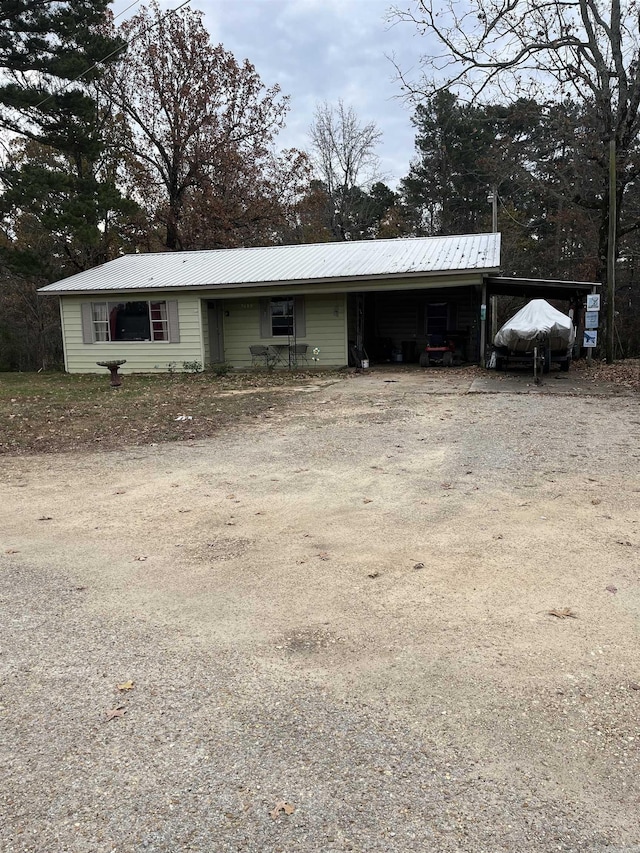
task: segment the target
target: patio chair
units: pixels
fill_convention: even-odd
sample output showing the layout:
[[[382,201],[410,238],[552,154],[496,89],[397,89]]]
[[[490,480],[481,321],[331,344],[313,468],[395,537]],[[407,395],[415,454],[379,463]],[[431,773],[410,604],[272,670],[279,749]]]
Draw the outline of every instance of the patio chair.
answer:
[[[269,348],[264,345],[249,345],[252,363],[252,367],[261,366],[268,367],[270,363],[270,355]]]
[[[290,346],[289,357],[290,355],[290,363],[292,366],[296,366],[301,363],[308,364],[307,355],[308,345],[304,344],[297,344]]]

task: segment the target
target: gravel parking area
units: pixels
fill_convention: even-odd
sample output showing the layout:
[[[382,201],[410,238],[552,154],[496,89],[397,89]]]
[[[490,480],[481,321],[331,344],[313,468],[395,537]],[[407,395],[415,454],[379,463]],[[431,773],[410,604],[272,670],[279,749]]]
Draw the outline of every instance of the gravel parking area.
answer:
[[[109,452],[5,457],[0,460],[0,768],[0,848],[7,853],[230,851],[399,851],[575,851],[640,853],[640,409],[637,395],[512,393],[470,393],[474,374],[387,370],[296,390],[212,438]]]

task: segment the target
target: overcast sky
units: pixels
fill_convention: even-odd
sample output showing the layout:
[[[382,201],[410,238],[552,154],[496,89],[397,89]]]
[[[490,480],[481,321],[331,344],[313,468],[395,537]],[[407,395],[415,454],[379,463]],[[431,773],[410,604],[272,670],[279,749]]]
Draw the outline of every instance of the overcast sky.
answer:
[[[405,69],[415,66],[426,45],[408,24],[391,25],[384,19],[394,0],[191,0],[190,5],[204,13],[206,26],[215,45],[220,42],[240,60],[247,58],[252,62],[266,85],[280,84],[283,92],[291,97],[287,128],[279,135],[280,147],[308,148],[308,130],[318,101],[335,103],[341,98],[354,108],[363,122],[374,121],[384,134],[379,148],[383,177],[393,186],[407,173],[414,148],[414,130],[411,124],[411,110],[399,100],[400,86],[393,79],[396,71],[387,56],[395,54]],[[116,15],[130,5],[133,0],[114,0],[113,9]],[[181,1],[160,0],[161,9],[175,8]],[[117,21],[136,13],[137,4]],[[411,0],[401,0],[398,5],[409,7]]]

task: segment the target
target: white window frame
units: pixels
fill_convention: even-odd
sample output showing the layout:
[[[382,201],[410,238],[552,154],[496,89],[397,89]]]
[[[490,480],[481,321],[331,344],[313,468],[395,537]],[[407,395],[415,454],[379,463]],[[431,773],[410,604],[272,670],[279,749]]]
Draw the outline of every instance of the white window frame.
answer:
[[[96,343],[169,343],[170,336],[167,300],[150,300],[132,299],[126,301],[131,302],[143,303],[147,305],[150,337],[142,340],[114,339],[111,336],[110,314],[112,309],[121,304],[126,304],[124,300],[91,302],[91,319],[93,331],[93,338]],[[154,319],[152,306],[160,306],[160,317]],[[162,336],[156,337],[158,331]]]

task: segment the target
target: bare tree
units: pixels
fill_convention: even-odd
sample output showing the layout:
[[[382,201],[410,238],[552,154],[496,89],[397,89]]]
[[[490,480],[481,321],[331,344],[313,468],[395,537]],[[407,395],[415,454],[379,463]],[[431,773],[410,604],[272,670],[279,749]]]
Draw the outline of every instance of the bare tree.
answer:
[[[317,175],[322,182],[328,196],[330,229],[335,239],[346,240],[351,238],[349,224],[355,204],[361,204],[360,191],[366,191],[379,177],[379,159],[374,149],[383,135],[374,122],[362,124],[353,107],[347,107],[341,99],[335,107],[325,102],[317,105],[313,122],[309,131],[312,147],[312,155]]]
[[[408,96],[417,99],[451,87],[473,99],[498,99],[533,96],[557,103],[570,95],[591,117],[591,133],[580,141],[599,174],[596,198],[574,200],[599,209],[599,259],[603,278],[612,233],[619,238],[640,228],[640,218],[627,202],[639,174],[638,139],[640,132],[640,35],[636,3],[617,0],[482,0],[460,3],[455,0],[414,0],[412,10],[392,10],[393,19],[411,23],[437,47],[423,60],[420,80],[411,79],[399,68],[399,75]],[[609,147],[615,145],[617,164],[615,189],[616,213],[610,220],[608,190]],[[608,323],[607,358],[613,360],[613,292],[607,301]],[[613,284],[611,269],[606,273]]]

